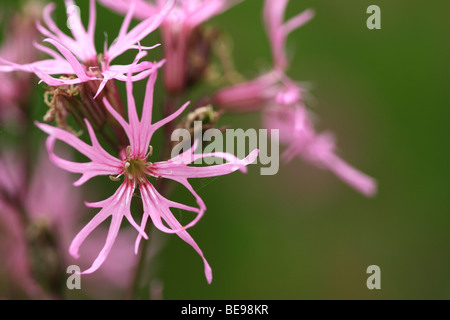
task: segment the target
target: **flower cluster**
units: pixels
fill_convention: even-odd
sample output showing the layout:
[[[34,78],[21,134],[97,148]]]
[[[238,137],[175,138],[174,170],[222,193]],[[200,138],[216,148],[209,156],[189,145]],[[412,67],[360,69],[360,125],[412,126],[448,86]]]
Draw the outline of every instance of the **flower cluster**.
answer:
[[[148,240],[151,225],[165,233],[175,234],[192,247],[202,259],[207,283],[212,282],[212,270],[203,252],[188,232],[202,217],[206,210],[206,204],[190,183],[190,179],[222,176],[238,171],[245,173],[248,166],[258,159],[259,149],[250,150],[243,160],[228,152],[198,152],[199,141],[195,141],[174,157],[169,150],[173,145],[170,138],[175,129],[199,117],[204,121],[202,129],[215,127],[221,113],[262,112],[266,129],[279,130],[281,142],[287,147],[282,156],[287,162],[297,156],[317,166],[328,169],[364,195],[371,196],[376,192],[375,180],[353,168],[337,156],[332,134],[316,132],[303,98],[304,89],[287,75],[289,63],[285,50],[288,34],[310,21],[314,15],[313,10],[307,10],[285,22],[284,15],[289,0],[265,0],[263,15],[273,57],[273,68],[255,79],[225,86],[204,95],[193,103],[186,101],[195,85],[205,81],[219,36],[204,26],[207,21],[231,8],[241,1],[209,0],[99,0],[100,3],[124,16],[118,35],[110,44],[106,38],[101,54],[95,46],[98,36],[96,0],[89,0],[88,27],[83,25],[80,11],[74,0],[64,0],[71,35],[62,31],[51,17],[57,5],[50,3],[44,9],[35,29],[18,29],[15,42],[34,46],[25,50],[34,54],[22,59],[8,40],[0,50],[0,77],[7,79],[0,88],[0,115],[22,101],[20,91],[31,86],[33,80],[28,77],[24,83],[11,81],[19,75],[33,74],[46,84],[45,102],[50,108],[42,120],[33,119],[32,102],[21,110],[27,123],[32,123],[47,135],[45,145],[51,162],[64,171],[81,175],[73,184],[78,187],[95,178],[103,183],[116,186],[116,191],[104,200],[85,204],[97,212],[69,243],[68,253],[75,258],[80,258],[80,249],[94,236],[93,232],[110,218],[108,232],[100,250],[83,274],[90,274],[104,266],[123,230],[124,219],[134,228],[134,253],[139,254],[142,240]],[[34,163],[27,153],[22,169],[12,168],[9,160],[0,161],[0,203],[5,209],[0,217],[28,217],[20,223],[12,223],[19,231],[34,213],[51,212],[47,217],[57,225],[65,239],[76,224],[76,214],[66,212],[78,207],[78,196],[67,199],[65,189],[68,177],[55,174],[55,168],[47,164],[41,169],[36,169],[37,179],[27,171]],[[146,60],[158,45],[141,46],[156,29],[160,31],[163,58]],[[184,188],[191,196],[194,206],[171,200],[168,184]],[[39,198],[41,181],[53,181],[62,196],[55,200],[53,210],[48,204],[53,198],[46,192]],[[133,89],[140,80],[146,80],[144,103],[136,103]],[[24,150],[28,153],[35,141],[31,134],[23,132]],[[198,161],[208,158],[220,159],[220,164],[197,166]],[[135,50],[128,64],[120,65],[113,62],[119,57],[125,60],[131,50]],[[192,218],[183,225],[174,214],[174,210]],[[160,128],[163,133],[163,143],[159,144],[151,139]],[[156,92],[159,70],[163,73],[163,90]],[[36,293],[36,284],[31,280],[24,286]],[[124,82],[126,99],[122,99],[118,86]],[[71,155],[59,149],[63,144],[76,153]],[[45,37],[42,43],[35,41],[37,32]],[[161,107],[155,96],[165,99]],[[162,117],[155,122],[154,115],[163,113]],[[8,149],[1,146],[1,153],[8,154]],[[133,18],[140,20],[131,28]],[[23,265],[29,265],[22,254]],[[14,178],[8,178],[13,171]],[[26,242],[19,245],[26,248]]]
[[[311,117],[306,109],[302,93],[304,91],[300,85],[286,75],[289,65],[285,50],[286,39],[290,32],[306,24],[314,15],[313,10],[306,10],[284,23],[284,14],[289,0],[266,0],[264,10],[264,18],[267,34],[270,42],[273,58],[273,68],[265,74],[253,80],[221,89],[213,98],[214,104],[231,112],[262,111],[264,119],[264,125],[270,129],[279,129],[280,139],[287,147],[282,157],[288,162],[298,155],[306,161],[319,167],[329,169],[345,182],[366,196],[373,196],[376,191],[376,184],[375,180],[352,167],[336,155],[333,135],[329,133],[318,134],[315,130]]]
[[[37,27],[41,34],[47,37],[44,41],[54,46],[57,50],[35,43],[37,49],[49,55],[52,58],[26,64],[18,64],[2,58],[0,60],[4,65],[0,67],[0,71],[9,72],[18,70],[28,72],[34,72],[43,81],[51,86],[71,85],[99,79],[101,83],[97,92],[97,96],[109,80],[114,79],[126,82],[128,72],[136,73],[131,80],[135,81],[144,79],[151,73],[161,66],[162,62],[158,63],[144,62],[139,64],[135,63],[127,65],[115,65],[111,62],[125,52],[132,49],[139,49],[139,53],[136,55],[135,62],[143,58],[148,53],[142,50],[153,49],[139,46],[139,42],[159,27],[172,6],[174,1],[170,1],[156,13],[129,31],[129,27],[134,10],[134,5],[131,6],[123,22],[118,36],[108,48],[106,41],[103,54],[98,54],[95,45],[96,9],[95,0],[90,0],[90,7],[89,24],[86,30],[77,11],[72,9],[76,7],[73,0],[65,0],[72,37],[68,36],[60,30],[51,17],[56,5],[51,3],[44,8],[43,17],[47,28],[38,23]],[[51,75],[64,75],[64,78],[55,78]]]

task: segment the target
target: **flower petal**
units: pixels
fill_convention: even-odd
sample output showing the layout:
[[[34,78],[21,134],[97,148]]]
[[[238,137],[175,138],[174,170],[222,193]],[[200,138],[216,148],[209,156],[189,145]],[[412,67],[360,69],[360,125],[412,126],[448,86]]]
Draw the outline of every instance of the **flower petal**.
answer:
[[[51,159],[54,163],[62,168],[71,172],[81,173],[84,175],[74,184],[80,185],[93,177],[100,175],[115,175],[121,173],[122,169],[122,161],[112,156],[103,149],[96,138],[93,129],[87,120],[86,123],[91,139],[93,145],[91,146],[82,141],[77,137],[66,131],[49,125],[43,124],[37,122],[35,123],[40,129],[49,134],[49,138],[47,140],[47,148]],[[56,156],[53,150],[56,139],[59,140],[69,145],[90,159],[92,162],[80,163],[68,161]]]
[[[177,234],[180,238],[193,247],[196,252],[200,255],[204,263],[204,272],[208,283],[211,284],[212,280],[212,272],[211,268],[206,259],[202,251],[194,240],[189,234],[187,231],[184,230],[177,233]],[[173,229],[180,229],[181,225],[175,217],[171,216],[169,218],[168,216],[166,221],[169,226]]]
[[[95,229],[111,215],[112,218],[106,241],[104,246],[90,268],[83,272],[83,274],[88,274],[94,272],[103,264],[112,248],[119,231],[123,219],[125,216],[128,220],[132,220],[130,211],[131,201],[134,190],[133,184],[126,180],[118,189],[113,196],[99,203],[91,204],[91,206],[102,206],[102,209],[96,215],[77,235],[72,242],[69,251],[72,256],[77,257],[79,256],[79,248],[85,240],[92,232]],[[135,223],[131,223],[138,231],[141,236],[147,237],[146,233]]]
[[[341,179],[357,191],[368,197],[371,197],[375,195],[377,191],[377,183],[375,179],[365,174],[351,166],[340,158],[334,154],[330,154],[327,158],[323,160],[324,165]]]
[[[119,36],[115,39],[113,43],[110,47],[107,53],[110,60],[111,61],[124,52],[132,48],[135,44],[139,42],[160,26],[164,20],[166,16],[173,6],[175,2],[174,0],[168,0],[165,6],[156,14],[149,17],[141,22],[130,31],[125,33],[122,29]],[[129,10],[134,10],[134,6],[132,4]],[[126,18],[124,22],[126,24],[128,20]]]
[[[193,155],[188,163],[179,162],[179,159],[174,158],[168,161],[162,162],[155,162],[150,169],[151,174],[157,177],[161,177],[176,180],[180,178],[200,178],[224,175],[240,170],[245,172],[246,166],[254,162],[259,154],[259,150],[255,149],[244,159],[239,159],[233,155],[226,153],[202,154]],[[213,165],[201,167],[188,166],[186,165],[200,158],[205,158],[208,157],[215,157],[224,159],[231,162],[218,165]]]
[[[84,68],[73,54],[66,48],[58,42],[52,39],[45,39],[44,41],[50,43],[55,46],[58,50],[67,60],[72,67],[72,68],[74,72],[81,81],[83,82],[87,81],[91,79],[87,74]]]

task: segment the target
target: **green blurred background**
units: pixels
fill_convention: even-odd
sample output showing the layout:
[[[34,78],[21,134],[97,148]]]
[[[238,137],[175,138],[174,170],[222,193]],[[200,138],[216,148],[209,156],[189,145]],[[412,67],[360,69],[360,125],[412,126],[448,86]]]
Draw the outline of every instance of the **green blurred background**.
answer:
[[[192,182],[205,201],[208,209],[204,217],[190,232],[203,251],[213,270],[213,283],[209,286],[204,278],[202,261],[188,245],[174,235],[155,234],[165,245],[155,258],[151,275],[164,283],[164,299],[450,299],[450,275],[449,128],[450,25],[448,15],[450,5],[448,1],[385,1],[381,0],[311,1],[292,0],[288,8],[288,17],[310,7],[316,11],[316,18],[289,36],[288,47],[292,62],[288,74],[295,79],[309,84],[311,96],[309,107],[319,117],[318,130],[332,130],[337,136],[340,155],[351,164],[379,181],[379,193],[372,199],[364,198],[331,174],[306,164],[299,159],[282,166],[277,176],[260,176],[258,166],[251,166],[248,175],[235,174],[215,179],[204,179]],[[237,69],[250,78],[270,68],[271,58],[268,41],[264,32],[261,12],[264,1],[247,0],[208,23],[230,34],[234,44],[233,52]],[[117,34],[119,16],[98,5],[97,33],[104,29],[111,35]],[[220,123],[243,128],[260,128],[260,115],[227,116]],[[368,30],[366,26],[366,8],[373,3],[381,7],[382,30]],[[381,290],[368,290],[366,269],[370,264],[381,267]],[[58,24],[64,23],[64,10],[58,8]],[[136,85],[136,95],[143,95],[144,83]],[[83,11],[88,1],[78,1]],[[182,200],[183,193],[174,196]]]

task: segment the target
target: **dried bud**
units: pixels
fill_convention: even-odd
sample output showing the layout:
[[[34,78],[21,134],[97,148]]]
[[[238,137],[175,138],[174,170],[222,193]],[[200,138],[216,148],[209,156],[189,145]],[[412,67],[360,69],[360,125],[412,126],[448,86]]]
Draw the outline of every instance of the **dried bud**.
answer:
[[[72,133],[79,135],[81,133],[78,132],[68,124],[67,119],[68,115],[72,115],[77,124],[84,129],[83,114],[86,112],[83,112],[84,107],[82,103],[75,97],[79,95],[78,86],[68,86],[64,85],[59,87],[49,87],[44,95],[44,100],[49,109],[44,117],[44,122],[51,122],[55,121],[58,127],[62,128]]]
[[[221,111],[215,111],[212,105],[208,105],[201,107],[197,108],[191,112],[181,121],[177,127],[177,129],[187,129],[192,137],[199,135],[199,130],[201,135],[208,129],[215,128],[219,119],[223,112]],[[172,149],[181,142],[173,141],[172,144]],[[219,128],[219,130],[225,130],[225,128]],[[191,142],[195,141],[191,138]],[[198,123],[201,122],[201,125]]]
[[[187,115],[185,119],[184,118],[178,127],[192,130],[192,134],[194,131],[194,124],[197,120],[202,122],[202,129],[205,130],[215,126],[220,117],[221,113],[214,110],[212,105],[208,105],[206,106],[200,107],[194,110]]]
[[[44,117],[44,122],[51,122],[56,121],[57,126],[66,130],[76,135],[80,135],[82,131],[77,131],[69,125],[67,117],[70,115],[80,128],[86,129],[85,118],[89,121],[95,131],[100,131],[106,138],[105,127],[109,126],[115,138],[107,137],[110,143],[119,150],[128,144],[127,138],[122,128],[112,116],[107,111],[102,99],[106,97],[118,112],[123,115],[123,108],[117,88],[113,81],[108,82],[103,91],[95,99],[94,97],[100,83],[92,81],[75,85],[64,85],[48,88],[44,96],[45,102],[50,108]]]

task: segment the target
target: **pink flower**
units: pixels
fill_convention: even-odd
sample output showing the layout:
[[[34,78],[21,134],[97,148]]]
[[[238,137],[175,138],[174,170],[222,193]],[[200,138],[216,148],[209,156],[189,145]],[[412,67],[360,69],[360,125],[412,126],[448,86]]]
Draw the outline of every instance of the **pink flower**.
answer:
[[[173,5],[174,0],[168,1],[166,6],[157,11],[132,29],[128,31],[135,8],[133,4],[130,6],[121,28],[118,36],[109,47],[105,42],[104,53],[99,55],[95,47],[94,37],[96,21],[96,11],[95,0],[90,0],[90,11],[88,29],[84,27],[73,0],[65,0],[68,17],[68,21],[72,34],[72,38],[62,32],[51,18],[51,14],[56,6],[52,3],[46,6],[43,18],[46,24],[47,28],[38,23],[38,30],[48,38],[43,41],[55,46],[57,51],[39,44],[35,44],[38,49],[52,57],[52,58],[28,64],[19,64],[0,58],[0,62],[5,65],[0,65],[0,71],[7,72],[17,70],[36,73],[41,80],[51,86],[57,86],[65,84],[76,84],[94,80],[102,81],[97,93],[101,91],[108,81],[112,79],[127,81],[127,74],[132,65],[112,65],[113,60],[130,49],[140,49],[134,61],[138,61],[148,53],[144,50],[155,48],[136,46],[140,41],[153,31],[158,28]],[[157,68],[161,67],[162,63],[143,62],[138,64],[133,64],[132,73],[137,73],[131,78],[134,82],[145,78]],[[55,78],[51,75],[70,75],[70,78]]]
[[[327,132],[320,134],[316,134],[313,124],[308,115],[305,107],[300,102],[293,106],[277,105],[265,111],[265,124],[268,129],[279,129],[280,142],[288,146],[282,155],[285,160],[289,161],[296,156],[299,156],[308,162],[321,168],[330,170],[342,180],[361,193],[367,196],[372,196],[376,193],[377,185],[375,179],[364,174],[352,167],[336,155],[334,138],[332,134]]]
[[[264,19],[271,46],[274,63],[273,70],[253,80],[221,89],[213,97],[214,104],[228,111],[235,112],[246,112],[263,110],[266,129],[280,129],[280,142],[288,146],[283,156],[287,162],[298,155],[307,161],[317,166],[331,170],[341,179],[366,196],[373,196],[376,191],[376,183],[374,179],[354,169],[336,155],[334,140],[330,133],[317,134],[303,104],[302,89],[300,85],[289,78],[285,73],[288,66],[288,61],[285,51],[286,39],[290,32],[307,23],[314,15],[313,10],[307,10],[283,23],[288,0],[266,0],[264,8]]]
[[[37,283],[33,278],[31,265],[27,257],[29,255],[26,238],[24,224],[16,204],[20,203],[26,199],[24,187],[25,179],[24,170],[20,170],[23,163],[17,155],[10,152],[5,152],[0,158],[0,253],[2,257],[0,261],[0,275],[8,275],[2,280],[15,286],[15,290],[20,290],[31,296],[43,298],[44,294]]]
[[[20,214],[16,208],[4,202],[0,198],[0,255],[3,257],[0,261],[0,279],[2,283],[0,290],[2,295],[7,295],[14,298],[20,292],[32,297],[41,299],[45,297],[44,293],[33,277],[31,264],[28,259],[29,253],[26,240],[23,223],[20,218]]]
[[[75,136],[63,130],[44,124],[37,123],[37,126],[48,134],[47,147],[53,162],[60,167],[68,171],[82,174],[81,178],[73,184],[78,186],[98,175],[118,176],[113,181],[123,176],[124,180],[113,196],[101,202],[86,204],[90,207],[101,208],[97,215],[88,223],[74,239],[70,248],[71,255],[77,258],[80,246],[93,230],[109,217],[112,218],[109,231],[105,245],[91,267],[83,273],[92,273],[100,267],[110,252],[118,233],[122,221],[125,217],[139,233],[135,247],[136,253],[142,237],[147,238],[144,229],[149,217],[157,228],[164,232],[175,233],[194,248],[204,261],[205,276],[210,283],[212,279],[212,271],[201,250],[186,230],[197,222],[202,216],[206,208],[203,201],[188,182],[188,178],[197,178],[217,176],[228,174],[237,170],[246,171],[246,166],[256,159],[259,150],[254,151],[246,158],[241,160],[229,154],[224,153],[210,154],[194,154],[194,147],[171,160],[152,163],[148,160],[151,155],[150,139],[155,131],[180,115],[189,103],[187,103],[173,114],[153,124],[152,119],[153,88],[156,81],[156,73],[152,73],[148,83],[141,119],[139,120],[132,91],[131,74],[127,83],[128,109],[128,122],[112,108],[108,101],[104,98],[104,103],[108,110],[123,128],[129,140],[130,145],[121,153],[120,158],[115,157],[106,152],[99,143],[89,122],[86,122],[92,145],[87,144]],[[166,178],[179,182],[195,197],[198,207],[193,207],[171,201],[159,193],[148,179],[149,177]],[[58,156],[53,151],[55,140],[64,142],[74,148],[91,160],[85,163],[78,163],[65,160]],[[139,187],[144,209],[143,219],[139,227],[131,215],[130,206],[133,194]],[[204,167],[193,167],[188,165],[197,159],[213,156],[225,159],[227,163],[219,165]],[[175,208],[195,213],[198,215],[185,226],[181,225],[171,212],[170,208]],[[163,220],[168,226],[164,225]]]
[[[164,80],[167,90],[171,92],[179,92],[185,89],[188,79],[188,63],[187,58],[189,50],[190,42],[192,42],[193,31],[202,24],[213,17],[222,13],[241,0],[178,0],[175,6],[166,17],[161,27],[164,53],[167,63],[164,68]],[[139,19],[145,19],[159,11],[165,2],[164,0],[147,1],[143,0],[135,0],[131,2],[127,0],[100,0],[100,2],[112,9],[121,13],[125,13],[131,5],[136,5],[135,17]]]
[[[233,113],[252,112],[259,111],[269,106],[276,101],[294,102],[301,99],[301,90],[300,86],[287,77],[283,72],[275,69],[252,80],[229,86],[219,90],[213,97],[213,105]]]
[[[289,33],[305,24],[313,18],[314,12],[309,9],[292,18],[287,22],[283,23],[284,19],[284,15],[288,0],[266,0],[264,7],[264,20],[266,29],[270,42],[273,59],[273,65],[272,70],[253,80],[229,86],[218,91],[213,98],[213,104],[228,111],[235,112],[248,112],[257,111],[265,108],[275,100],[287,98],[292,101],[301,99],[301,91],[299,86],[286,76],[284,72],[288,66],[288,62],[285,51],[286,40]]]

